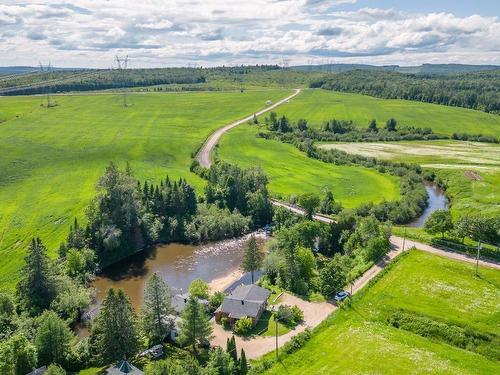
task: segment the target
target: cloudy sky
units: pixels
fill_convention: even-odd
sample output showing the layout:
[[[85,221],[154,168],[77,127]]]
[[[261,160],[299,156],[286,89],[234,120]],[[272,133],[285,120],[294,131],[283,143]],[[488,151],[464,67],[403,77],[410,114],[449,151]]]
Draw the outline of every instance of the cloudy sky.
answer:
[[[131,67],[151,67],[196,65],[273,64],[287,61],[291,64],[324,63],[356,63],[409,65],[424,63],[448,63],[500,64],[500,1],[490,0],[459,1],[447,0],[380,1],[356,0],[133,0],[12,1],[0,0],[0,66],[13,65],[37,65],[39,61],[65,67],[112,67],[115,54],[129,55]]]

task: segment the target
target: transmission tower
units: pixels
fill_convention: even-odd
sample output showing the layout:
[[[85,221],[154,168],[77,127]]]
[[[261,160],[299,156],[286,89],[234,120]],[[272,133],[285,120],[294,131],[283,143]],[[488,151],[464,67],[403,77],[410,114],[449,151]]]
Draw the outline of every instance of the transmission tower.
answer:
[[[39,70],[43,77],[43,73],[47,73],[47,80],[49,79],[48,72],[49,74],[52,70],[51,64],[49,61],[48,65],[44,66],[40,61],[39,64]],[[47,104],[47,108],[49,108],[53,106],[51,100],[50,92],[50,88],[48,84],[45,86],[46,98]]]
[[[123,58],[122,58],[117,55],[115,57],[117,63],[117,67],[121,74],[120,75],[123,85],[124,85],[123,90],[123,106],[125,107],[129,106],[127,104],[127,90],[125,86],[126,73],[125,72],[128,66],[128,55],[127,55]]]

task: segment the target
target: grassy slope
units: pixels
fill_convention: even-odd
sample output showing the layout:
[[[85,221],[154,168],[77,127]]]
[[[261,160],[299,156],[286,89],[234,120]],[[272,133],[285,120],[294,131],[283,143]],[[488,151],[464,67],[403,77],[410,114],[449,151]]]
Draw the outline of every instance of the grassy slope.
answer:
[[[493,115],[478,111],[455,107],[410,101],[381,99],[357,94],[341,93],[317,89],[319,90],[306,90],[288,106],[278,109],[277,113],[285,114],[295,121],[301,118],[307,119],[313,126],[318,127],[326,120],[334,118],[345,120],[351,120],[363,127],[367,126],[370,119],[375,118],[380,126],[384,125],[388,118],[395,117],[401,125],[421,127],[431,127],[435,133],[451,134],[457,132],[479,133],[500,136],[500,116]]]
[[[390,200],[398,199],[399,191],[397,179],[389,175],[381,174],[369,169],[349,166],[337,166],[309,158],[294,147],[277,141],[265,140],[254,136],[260,130],[258,126],[243,125],[232,130],[221,139],[218,156],[223,160],[245,166],[261,166],[270,179],[270,188],[273,193],[284,195],[298,195],[304,192],[314,192],[320,194],[326,186],[333,191],[335,198],[342,202],[345,207],[353,207],[368,201],[380,202],[383,198]]]
[[[204,182],[194,174],[189,173],[190,155],[214,129],[263,107],[267,99],[276,100],[287,95],[289,90],[258,91],[215,93],[147,94],[129,96],[130,107],[122,108],[120,95],[59,96],[55,98],[59,106],[48,109],[40,107],[40,97],[20,97],[0,98],[0,214],[0,287],[12,287],[18,278],[17,272],[22,265],[26,242],[33,236],[39,236],[48,245],[51,255],[66,235],[73,217],[83,218],[84,209],[93,195],[96,181],[111,160],[122,165],[129,160],[139,179],[148,178],[158,180],[167,174],[176,178],[183,176],[199,189]]]
[[[478,166],[480,170],[487,169],[495,169],[500,171],[500,145],[489,143],[468,142],[449,140],[434,140],[429,141],[387,142],[339,142],[322,144],[320,147],[326,149],[336,148],[351,153],[374,157],[387,160],[393,160],[410,162],[419,164],[425,167],[453,169],[463,169],[463,167],[474,167]]]
[[[291,355],[285,355],[281,364],[275,366],[265,374],[389,373],[491,374],[500,372],[500,363],[475,353],[464,350],[436,341],[432,341],[388,325],[385,320],[395,309],[403,308],[457,325],[466,325],[473,329],[496,334],[500,334],[500,273],[496,270],[484,268],[480,270],[481,277],[475,277],[472,265],[415,251],[399,262],[371,288],[359,295],[351,308],[340,310],[323,323],[303,349]]]
[[[444,140],[430,141],[371,143],[333,143],[322,147],[335,147],[351,153],[373,156],[379,158],[418,163],[422,166],[436,170],[439,177],[445,180],[448,186],[447,193],[452,202],[451,211],[455,217],[466,214],[481,214],[491,216],[500,214],[500,168],[500,146],[496,144],[490,144]],[[482,178],[479,180],[472,180],[467,178],[464,171],[474,171]]]

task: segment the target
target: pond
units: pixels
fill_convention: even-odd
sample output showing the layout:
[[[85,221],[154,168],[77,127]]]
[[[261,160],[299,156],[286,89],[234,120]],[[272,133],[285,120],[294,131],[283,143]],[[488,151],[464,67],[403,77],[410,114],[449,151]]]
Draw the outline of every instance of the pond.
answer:
[[[445,195],[443,190],[437,187],[433,184],[426,184],[425,187],[428,193],[429,198],[428,201],[428,205],[420,217],[407,225],[410,227],[422,228],[425,222],[430,215],[435,211],[439,209],[448,209],[448,201]]]

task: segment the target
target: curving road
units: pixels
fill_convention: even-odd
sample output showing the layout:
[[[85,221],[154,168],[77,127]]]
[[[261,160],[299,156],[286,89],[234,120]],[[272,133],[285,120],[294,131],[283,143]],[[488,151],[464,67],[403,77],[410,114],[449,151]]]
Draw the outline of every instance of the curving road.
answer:
[[[293,94],[255,113],[244,118],[224,126],[215,131],[205,142],[200,150],[197,155],[197,159],[202,167],[209,168],[212,162],[210,156],[213,149],[217,144],[224,133],[235,127],[253,119],[253,115],[259,116],[280,106],[299,94],[301,91],[301,89],[295,89]]]
[[[393,249],[400,251],[415,247],[423,251],[448,258],[471,263],[476,263],[476,258],[465,254],[445,250],[433,247],[429,245],[400,237],[394,235],[389,238]],[[301,215],[305,215],[305,210],[298,206],[274,200],[271,200],[272,204],[276,206],[284,207],[297,214]],[[479,260],[479,265],[493,268],[500,269],[500,263],[493,261]],[[319,221],[326,223],[331,223],[335,221],[327,216],[317,214],[313,215],[313,219]]]

